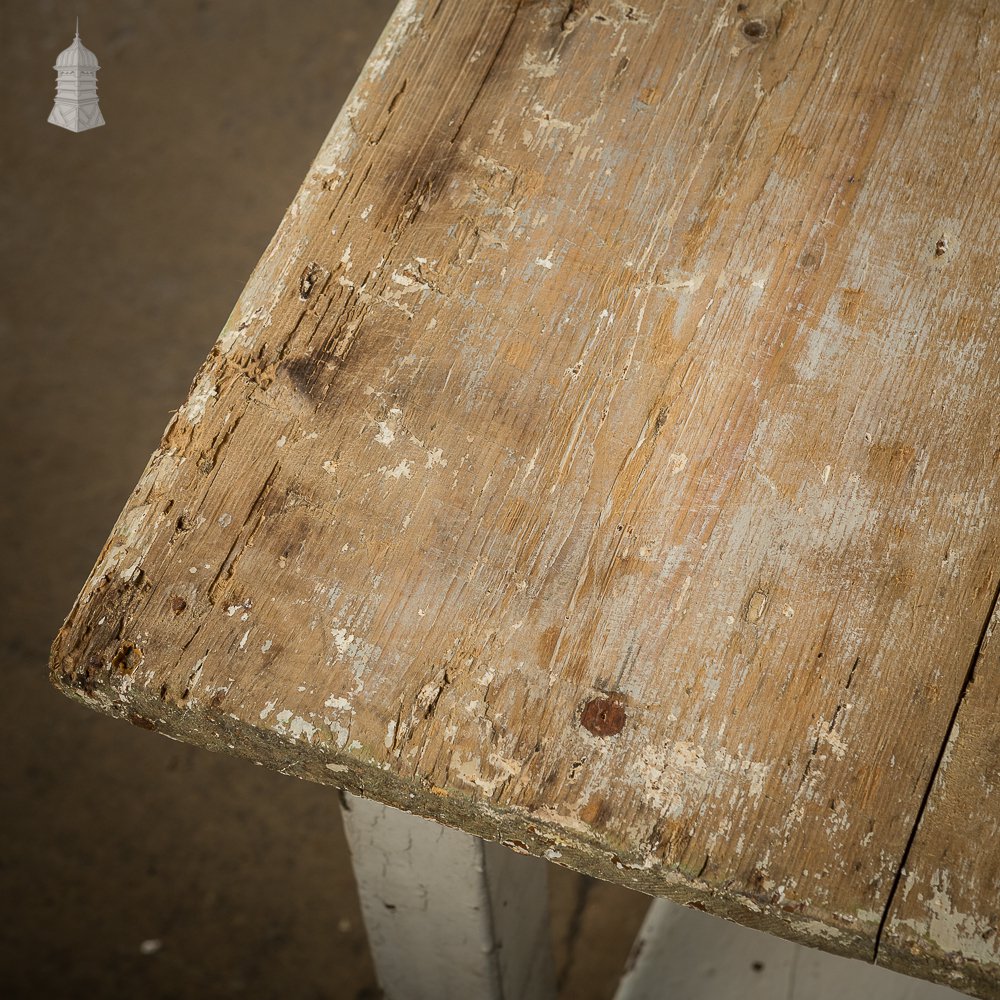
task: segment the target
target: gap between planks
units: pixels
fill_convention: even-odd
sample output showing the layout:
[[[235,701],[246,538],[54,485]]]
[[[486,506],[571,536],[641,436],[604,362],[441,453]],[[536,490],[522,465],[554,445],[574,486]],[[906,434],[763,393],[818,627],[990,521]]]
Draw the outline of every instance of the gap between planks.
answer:
[[[884,930],[889,919],[906,864],[917,836],[926,808],[936,785],[937,776],[946,753],[963,702],[969,687],[975,676],[975,669],[994,614],[1000,602],[1000,581],[999,579],[990,605],[971,656],[966,673],[938,753],[931,770],[927,784],[899,864],[894,877],[876,935],[872,960],[877,965]]]

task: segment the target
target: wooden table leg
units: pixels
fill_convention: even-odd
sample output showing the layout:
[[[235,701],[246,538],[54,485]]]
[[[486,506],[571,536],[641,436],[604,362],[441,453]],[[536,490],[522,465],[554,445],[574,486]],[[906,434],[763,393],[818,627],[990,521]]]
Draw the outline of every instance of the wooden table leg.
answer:
[[[344,793],[342,813],[370,945],[379,982],[389,1000],[471,1000],[478,997],[493,1000],[544,1000],[555,995],[548,920],[547,863],[415,816]]]
[[[720,1000],[841,1000],[864,996],[881,1000],[962,1000],[961,995],[943,986],[905,976],[861,961],[837,956],[766,934],[660,898],[652,901],[614,1000]]]

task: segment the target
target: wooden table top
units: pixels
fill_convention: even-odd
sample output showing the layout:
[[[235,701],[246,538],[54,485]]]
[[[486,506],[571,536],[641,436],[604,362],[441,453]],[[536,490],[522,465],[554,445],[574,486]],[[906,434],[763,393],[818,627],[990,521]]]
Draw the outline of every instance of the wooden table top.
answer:
[[[581,870],[799,940],[991,996],[1000,996],[1000,629],[989,632],[1000,574],[1000,374],[998,316],[1000,4],[876,0],[722,3],[403,0],[121,517],[53,648],[54,681],[89,706],[171,736],[361,793]]]

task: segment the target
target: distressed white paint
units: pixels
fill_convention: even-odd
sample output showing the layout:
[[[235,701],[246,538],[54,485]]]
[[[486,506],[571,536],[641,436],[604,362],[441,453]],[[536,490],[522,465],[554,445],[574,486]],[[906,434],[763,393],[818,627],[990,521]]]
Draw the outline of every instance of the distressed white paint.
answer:
[[[794,943],[659,898],[651,904],[614,1000],[787,1000],[853,1000],[860,997],[876,1000],[957,1000],[961,995],[947,988]]]
[[[346,794],[342,813],[362,905],[362,910],[380,985],[389,1000],[537,1000],[555,995],[547,915],[546,863],[418,817]]]

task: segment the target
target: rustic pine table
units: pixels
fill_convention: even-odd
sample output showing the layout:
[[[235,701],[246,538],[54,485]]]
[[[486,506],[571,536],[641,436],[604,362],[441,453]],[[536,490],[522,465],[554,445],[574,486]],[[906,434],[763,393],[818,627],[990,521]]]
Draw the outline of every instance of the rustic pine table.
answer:
[[[52,650],[54,682],[84,704],[160,733],[348,790],[347,822],[381,980],[395,994],[545,996],[544,867],[485,840],[785,937],[987,997],[1000,997],[1000,562],[1000,290],[996,254],[1000,225],[1000,4],[967,0],[750,0],[746,3],[597,0],[403,0],[128,503]]]

